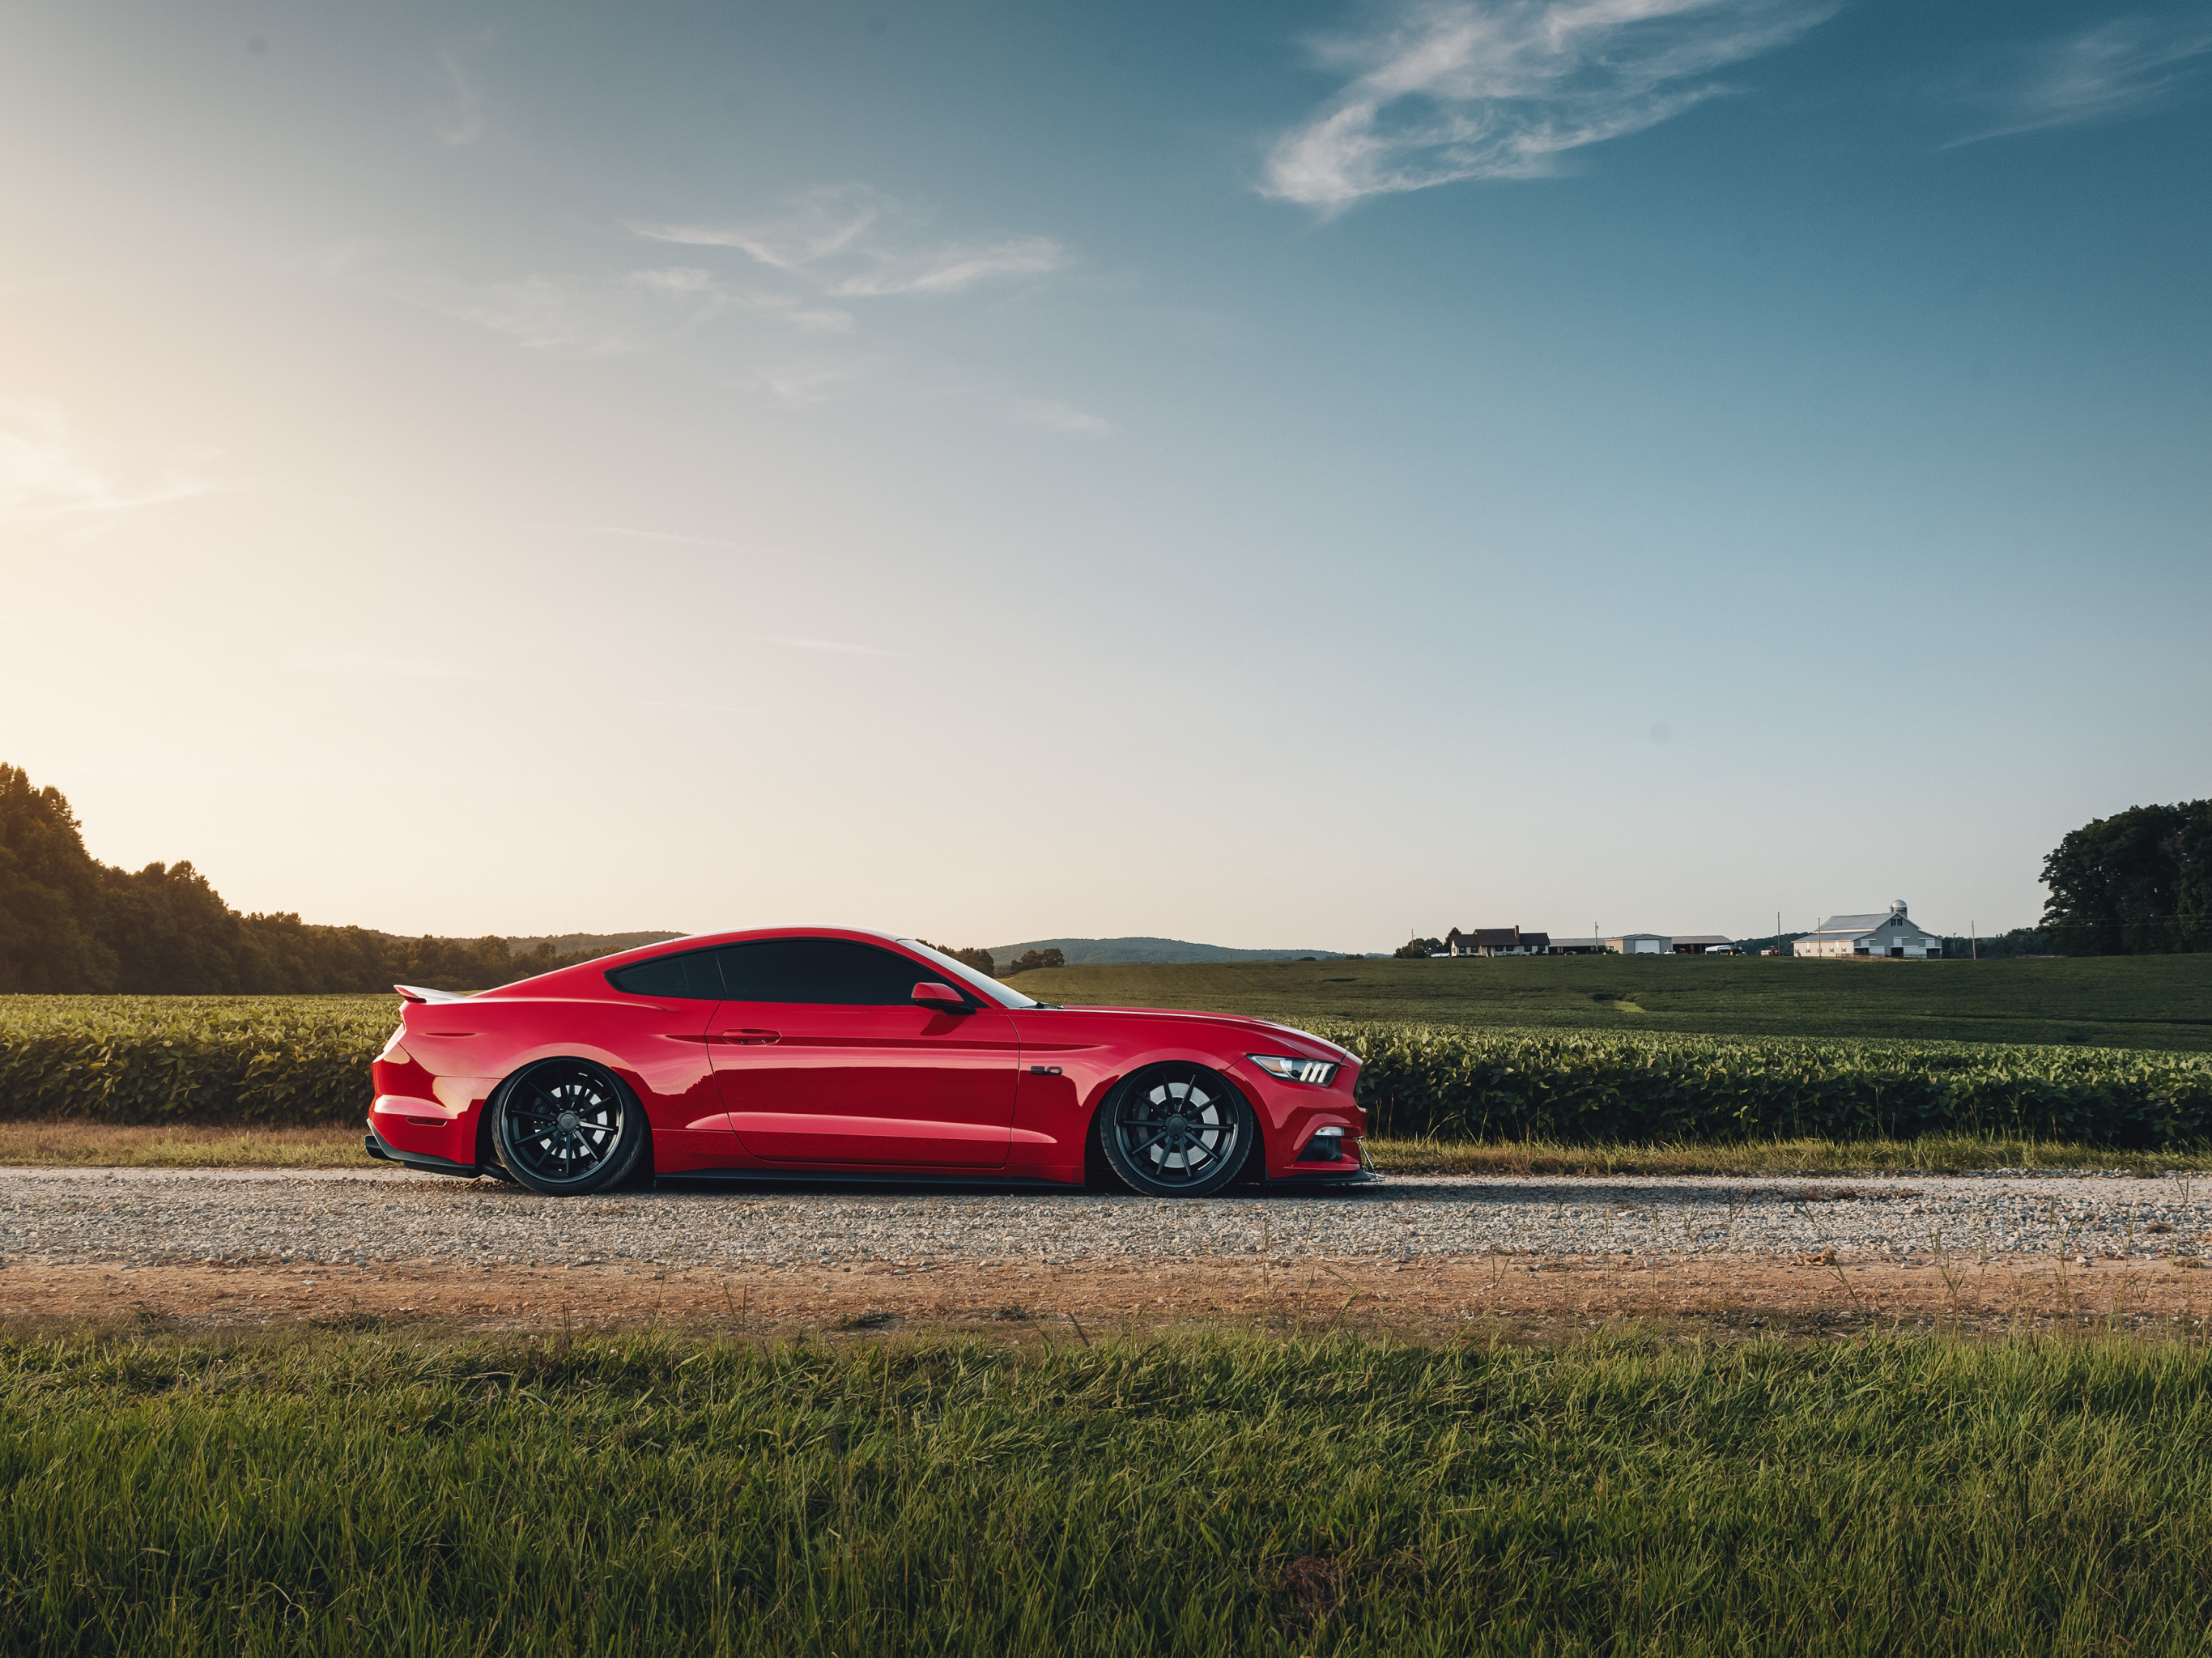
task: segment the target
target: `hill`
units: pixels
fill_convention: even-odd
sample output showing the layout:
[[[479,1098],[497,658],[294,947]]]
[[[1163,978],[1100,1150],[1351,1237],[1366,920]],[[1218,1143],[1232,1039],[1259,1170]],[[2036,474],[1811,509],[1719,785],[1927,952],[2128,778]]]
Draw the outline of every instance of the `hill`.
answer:
[[[501,939],[512,955],[523,956],[544,949],[559,957],[597,957],[686,936],[678,932],[668,931],[645,931],[611,934],[572,933],[562,935],[510,936]]]
[[[1015,960],[1026,951],[1060,949],[1069,965],[1212,963],[1249,962],[1284,962],[1312,959],[1324,962],[1340,959],[1342,952],[1318,950],[1245,950],[1152,937],[1126,937],[1111,938],[1046,938],[989,948],[994,959],[1003,964]]]
[[[1405,1020],[1464,1027],[1570,1028],[1725,1035],[1916,1038],[1995,1042],[2068,1043],[2177,1051],[2212,1051],[2212,955],[1990,961],[1864,962],[1769,957],[1549,957],[1082,965],[1024,973],[1013,982],[1025,994],[1056,1003],[1207,1008],[1281,1018],[1293,1023],[1316,1019]]]

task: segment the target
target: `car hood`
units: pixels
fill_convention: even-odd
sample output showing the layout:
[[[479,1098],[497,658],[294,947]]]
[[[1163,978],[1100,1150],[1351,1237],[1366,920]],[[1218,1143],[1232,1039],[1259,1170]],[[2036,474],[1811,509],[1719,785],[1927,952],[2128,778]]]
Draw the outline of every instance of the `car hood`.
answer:
[[[1360,1063],[1358,1054],[1310,1033],[1279,1023],[1249,1017],[1201,1011],[1097,1006],[1085,1005],[1036,1010],[1049,1017],[1063,1015],[1083,1017],[1097,1016],[1112,1019],[1142,1019],[1182,1025],[1204,1025],[1218,1029],[1243,1031],[1293,1047],[1303,1057],[1334,1059],[1340,1062]]]

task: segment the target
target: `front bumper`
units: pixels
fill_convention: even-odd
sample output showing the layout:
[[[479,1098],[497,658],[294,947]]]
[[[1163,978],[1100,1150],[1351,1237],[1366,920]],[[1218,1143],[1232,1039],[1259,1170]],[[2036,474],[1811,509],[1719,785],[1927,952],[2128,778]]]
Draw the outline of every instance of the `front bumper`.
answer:
[[[1268,1184],[1289,1187],[1323,1186],[1331,1187],[1385,1183],[1386,1177],[1361,1160],[1347,1159],[1338,1164],[1296,1164],[1291,1171],[1281,1175],[1270,1170],[1267,1177]]]
[[[1366,1162],[1359,1143],[1366,1129],[1365,1115],[1354,1097],[1358,1066],[1347,1063],[1330,1087],[1322,1088],[1279,1078],[1246,1060],[1231,1067],[1233,1078],[1261,1119],[1267,1181],[1287,1185],[1359,1183],[1378,1178]],[[1341,1155],[1328,1161],[1310,1161],[1310,1153],[1324,1130],[1341,1130]]]

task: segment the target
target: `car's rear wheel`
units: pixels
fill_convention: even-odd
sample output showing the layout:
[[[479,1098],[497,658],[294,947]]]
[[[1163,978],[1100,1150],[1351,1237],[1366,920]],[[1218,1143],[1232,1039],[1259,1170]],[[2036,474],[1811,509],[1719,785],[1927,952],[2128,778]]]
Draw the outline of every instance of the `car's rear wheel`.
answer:
[[[515,1181],[538,1193],[573,1196],[599,1191],[619,1183],[636,1169],[649,1131],[641,1108],[626,1085],[603,1067],[579,1060],[554,1060],[531,1066],[502,1085],[495,1105],[491,1142],[499,1162]]]
[[[1123,1081],[1098,1115],[1101,1149],[1115,1172],[1131,1187],[1144,1195],[1201,1198],[1234,1181],[1257,1143],[1257,1131],[1249,1107],[1232,1083],[1216,1071],[1193,1064],[1164,1064],[1146,1067]]]

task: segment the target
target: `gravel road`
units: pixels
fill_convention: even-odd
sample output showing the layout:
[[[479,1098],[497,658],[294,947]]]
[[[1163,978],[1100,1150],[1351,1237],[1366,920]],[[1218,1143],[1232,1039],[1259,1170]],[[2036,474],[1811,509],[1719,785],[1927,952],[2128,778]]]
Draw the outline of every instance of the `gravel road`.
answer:
[[[0,1169],[0,1270],[47,1263],[141,1266],[199,1262],[439,1263],[473,1266],[700,1267],[884,1263],[920,1270],[955,1263],[1122,1262],[1214,1256],[1385,1260],[1477,1256],[1498,1250],[1544,1256],[1729,1254],[1788,1259],[1832,1249],[1840,1257],[1905,1260],[1933,1251],[2124,1259],[2212,1252],[2212,1181],[2014,1174],[1816,1181],[1691,1177],[1583,1179],[1404,1177],[1355,1189],[1161,1202],[1121,1195],[834,1187],[654,1192],[554,1200],[497,1184],[395,1172],[210,1171]]]

